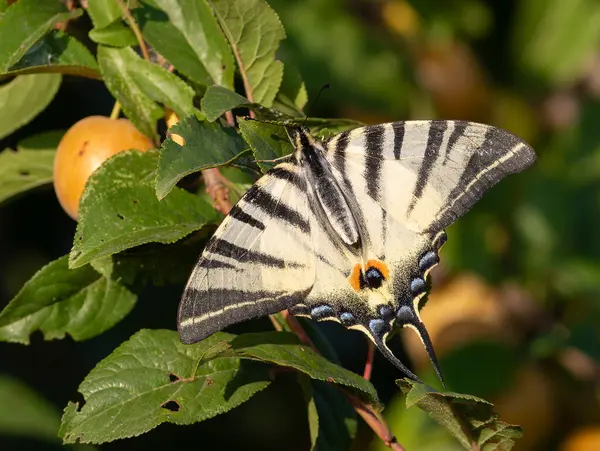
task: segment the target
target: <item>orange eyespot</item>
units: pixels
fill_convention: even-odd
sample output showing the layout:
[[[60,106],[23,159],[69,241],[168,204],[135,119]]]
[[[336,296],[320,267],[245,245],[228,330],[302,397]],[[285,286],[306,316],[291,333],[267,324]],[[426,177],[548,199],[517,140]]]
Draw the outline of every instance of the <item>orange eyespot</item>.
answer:
[[[349,282],[352,287],[356,292],[360,292],[362,288],[368,285],[362,270],[362,265],[356,264],[353,268],[351,273],[348,278]],[[383,261],[377,260],[368,260],[366,266],[366,272],[371,268],[377,269],[382,275],[384,280],[389,277],[389,268]]]
[[[377,260],[368,260],[366,265],[367,269],[371,267],[373,267],[379,270],[384,278],[384,279],[388,279],[389,277],[389,267],[383,261]]]
[[[356,292],[360,292],[361,288],[362,268],[360,264],[356,264],[353,268],[353,269],[349,277],[349,282],[352,287]]]

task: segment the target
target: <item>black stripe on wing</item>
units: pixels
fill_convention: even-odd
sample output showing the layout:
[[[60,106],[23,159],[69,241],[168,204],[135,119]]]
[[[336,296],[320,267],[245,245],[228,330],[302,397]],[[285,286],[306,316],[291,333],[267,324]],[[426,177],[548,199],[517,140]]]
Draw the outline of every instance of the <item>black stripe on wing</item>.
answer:
[[[266,230],[265,229],[265,225],[263,223],[244,211],[239,205],[235,205],[229,212],[229,216],[243,223],[256,228],[262,231]]]
[[[257,251],[247,249],[236,245],[228,241],[218,238],[213,238],[210,243],[209,252],[218,255],[243,263],[251,263],[280,268],[296,268],[304,266],[295,262],[287,261],[283,259]]]
[[[373,125],[365,128],[364,134],[365,144],[365,163],[364,176],[366,183],[367,194],[373,199],[377,201],[380,199],[380,189],[381,185],[380,180],[382,171],[383,159],[382,160],[385,135],[385,125]]]
[[[413,192],[413,197],[407,211],[408,215],[414,208],[417,201],[422,195],[436,161],[439,155],[445,132],[449,123],[445,121],[436,121],[430,123],[426,148],[418,174]]]
[[[265,214],[273,216],[293,226],[298,228],[307,235],[310,231],[310,227],[307,219],[284,203],[281,199],[277,199],[259,185],[253,185],[247,192],[244,197],[244,201],[253,205],[261,209]]]
[[[392,126],[394,134],[393,153],[396,160],[400,159],[401,154],[401,150],[403,145],[405,130],[405,126],[404,122],[393,122]]]
[[[437,218],[428,229],[432,231],[440,230],[445,228],[469,210],[483,195],[489,189],[507,175],[517,173],[529,166],[535,161],[536,157],[535,153],[531,147],[518,137],[502,129],[492,127],[487,130],[484,141],[478,149],[473,152],[457,184],[447,197],[446,201]]]

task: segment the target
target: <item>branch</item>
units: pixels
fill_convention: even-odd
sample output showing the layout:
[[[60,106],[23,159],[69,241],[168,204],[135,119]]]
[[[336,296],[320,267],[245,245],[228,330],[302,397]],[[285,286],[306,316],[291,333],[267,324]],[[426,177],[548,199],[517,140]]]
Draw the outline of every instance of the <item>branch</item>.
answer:
[[[367,347],[368,345],[367,354],[367,359],[365,365],[363,376],[365,380],[370,380],[372,372],[374,356],[375,352],[375,346],[372,340],[367,338]]]
[[[124,16],[126,19],[137,40],[144,59],[150,63],[150,57],[140,29],[134,19],[129,10],[121,0],[115,0],[118,5],[122,11]]]

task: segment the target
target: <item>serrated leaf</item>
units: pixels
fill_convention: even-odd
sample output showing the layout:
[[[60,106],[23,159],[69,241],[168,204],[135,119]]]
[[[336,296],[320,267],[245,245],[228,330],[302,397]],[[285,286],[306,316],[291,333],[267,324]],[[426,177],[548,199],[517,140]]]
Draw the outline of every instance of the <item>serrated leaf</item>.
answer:
[[[151,242],[172,243],[216,220],[218,216],[212,206],[203,200],[179,188],[174,188],[169,196],[160,201],[157,199],[154,188],[154,180],[158,157],[158,152],[154,151],[145,152],[127,151],[119,153],[108,160],[92,175],[88,181],[80,202],[79,220],[69,261],[71,267],[79,267],[97,258],[117,253],[129,248]]]
[[[244,97],[226,88],[219,86],[210,86],[207,90],[201,102],[201,107],[208,121],[212,122],[226,112],[235,108],[244,107],[256,112],[261,119],[278,120],[284,122],[293,117],[272,109],[267,108],[257,103],[253,103]]]
[[[184,147],[169,138],[162,143],[156,179],[156,194],[160,200],[171,191],[178,181],[187,175],[208,168],[226,164],[238,158],[247,148],[246,144],[233,128],[222,126],[216,123],[201,122],[195,116],[190,116],[170,128],[171,132],[182,137],[185,142]]]
[[[57,74],[40,74],[36,75],[27,75],[19,76],[7,84],[0,86],[0,104],[2,107],[0,110],[0,139],[10,134],[29,122],[48,106],[54,97],[61,83],[62,77]]]
[[[283,76],[283,64],[275,59],[275,53],[281,40],[285,38],[285,32],[277,15],[269,5],[263,0],[238,0],[234,2],[227,0],[210,0],[228,40],[233,49],[244,84],[246,97],[252,102],[261,104],[267,107],[271,107],[281,84]]]
[[[471,450],[473,446],[482,447],[502,443],[502,449],[507,451],[511,449],[515,440],[521,436],[522,432],[519,426],[511,425],[498,420],[498,416],[493,410],[493,404],[474,396],[447,392],[445,393],[438,392],[427,386],[405,378],[396,382],[406,396],[406,404],[407,408],[415,405],[426,412],[449,431],[466,449]]]
[[[292,153],[294,148],[288,137],[284,127],[278,125],[240,118],[238,122],[240,131],[244,139],[248,144],[252,150],[257,163],[263,172],[273,167],[276,163],[270,161]]]
[[[7,76],[23,74],[46,73],[58,73],[85,77],[99,80],[101,76],[95,58],[83,44],[76,39],[60,31],[55,31],[48,34],[30,48],[24,56],[3,75]]]
[[[46,340],[62,338],[68,333],[77,341],[91,338],[111,328],[130,312],[135,304],[137,297],[123,286],[112,280],[107,280],[89,266],[85,266],[74,270],[69,269],[67,255],[43,267],[33,276],[0,314],[0,340],[28,344],[31,333],[37,330],[42,331]]]
[[[234,61],[230,48],[206,0],[189,1],[185,0],[154,0],[150,2],[144,2],[160,8],[168,15],[171,24],[178,29],[194,52],[197,60],[201,62],[214,83],[229,88],[233,88]]]
[[[91,40],[99,44],[117,47],[134,46],[138,45],[138,42],[132,30],[124,24],[120,18],[106,26],[90,30],[89,35]]]
[[[238,406],[269,385],[268,369],[265,365],[243,362],[236,358],[220,358],[206,360],[212,349],[231,339],[231,334],[217,333],[192,346],[182,345],[176,332],[165,330],[142,330],[134,335],[98,364],[88,375],[79,388],[85,399],[85,404],[79,411],[76,404],[70,403],[65,410],[59,434],[65,443],[101,443],[142,434],[165,422],[181,425],[202,421],[228,411]]]
[[[194,91],[178,77],[159,66],[148,62],[139,57],[131,48],[116,48],[104,46],[98,46],[98,59],[105,82],[108,88],[121,104],[125,113],[138,129],[148,136],[156,136],[156,120],[162,116],[162,109],[155,102],[159,102],[166,105],[182,117],[194,113],[193,101]]]
[[[266,332],[264,333],[250,333],[237,336],[230,344],[235,355],[295,369],[306,374],[311,378],[337,384],[349,388],[362,398],[373,404],[379,403],[376,391],[372,384],[359,375],[343,368],[329,361],[307,346],[300,343],[297,336],[291,333],[283,332]]]
[[[139,25],[145,40],[179,72],[191,80],[201,85],[208,86],[212,85],[214,82],[207,70],[182,32],[171,23],[166,13],[159,9],[144,4],[143,7],[133,10],[132,13]]]
[[[68,11],[62,2],[51,0],[20,0],[9,7],[0,17],[0,73],[5,73],[24,56],[27,51],[39,40],[52,29],[55,24],[81,15],[81,10]]]

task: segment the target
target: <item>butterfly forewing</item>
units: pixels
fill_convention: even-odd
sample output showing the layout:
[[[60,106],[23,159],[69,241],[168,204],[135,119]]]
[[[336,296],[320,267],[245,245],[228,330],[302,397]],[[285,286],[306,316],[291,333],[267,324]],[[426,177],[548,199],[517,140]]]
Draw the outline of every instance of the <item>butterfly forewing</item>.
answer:
[[[231,324],[283,310],[302,301],[311,288],[315,280],[314,254],[310,232],[310,215],[306,194],[306,184],[299,174],[301,168],[291,163],[282,163],[260,179],[244,196],[223,221],[206,247],[188,282],[179,307],[178,329],[183,343],[196,342]]]

